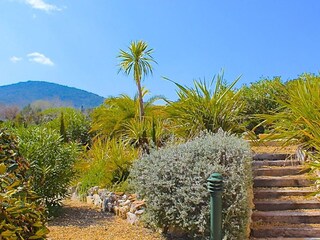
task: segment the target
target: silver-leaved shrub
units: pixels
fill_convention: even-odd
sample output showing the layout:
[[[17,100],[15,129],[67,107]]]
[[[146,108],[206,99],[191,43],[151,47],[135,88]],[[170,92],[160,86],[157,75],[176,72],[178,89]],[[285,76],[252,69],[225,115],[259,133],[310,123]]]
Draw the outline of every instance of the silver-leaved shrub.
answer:
[[[145,155],[134,163],[131,173],[132,184],[139,196],[147,200],[146,222],[151,225],[162,228],[165,232],[169,229],[176,229],[185,234],[185,239],[207,239],[209,235],[209,203],[210,195],[207,189],[207,179],[214,171],[222,174],[224,179],[223,204],[223,239],[247,239],[251,212],[252,196],[252,189],[251,152],[248,143],[243,140],[219,130],[217,134],[203,133],[198,137],[183,144],[170,146],[153,152],[149,155]]]

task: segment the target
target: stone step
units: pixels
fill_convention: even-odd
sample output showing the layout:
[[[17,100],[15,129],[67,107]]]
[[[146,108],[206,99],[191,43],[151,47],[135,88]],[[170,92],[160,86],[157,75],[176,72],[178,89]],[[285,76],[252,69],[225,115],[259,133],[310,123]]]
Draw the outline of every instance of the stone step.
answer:
[[[252,166],[253,164],[253,168],[256,168],[266,166],[293,166],[300,165],[301,163],[300,161],[296,160],[263,160],[259,161],[253,161]]]
[[[307,196],[312,194],[313,192],[314,194],[315,189],[311,187],[293,187],[289,188],[255,188],[254,191],[254,198],[257,199],[264,199],[277,198],[289,196]]]
[[[267,225],[256,226],[252,229],[251,230],[251,236],[252,236],[251,240],[266,239],[271,240],[276,239],[280,239],[285,240],[283,239],[297,240],[301,239],[306,240],[306,239],[311,240],[320,239],[320,227],[319,225],[307,224],[303,224],[293,225],[295,224],[287,225],[278,225],[271,224]]]
[[[301,165],[299,166],[283,166],[269,167],[271,166],[266,167],[262,167],[254,170],[254,176],[278,176],[293,175],[297,175],[306,173],[310,171],[311,170]]]
[[[295,154],[278,153],[260,153],[258,154],[254,154],[253,159],[254,160],[285,160],[291,158],[295,158]]]
[[[289,176],[258,176],[254,177],[254,187],[306,187],[310,186],[314,182],[309,179],[305,178],[307,177],[303,175],[291,175]]]
[[[271,223],[276,222],[294,224],[306,223],[307,224],[320,224],[320,210],[301,210],[299,211],[254,211],[252,215],[252,221],[254,222],[258,222]]]
[[[261,211],[271,211],[286,210],[307,209],[320,209],[320,201],[319,201],[315,199],[308,200],[304,200],[298,199],[300,200],[290,200],[275,199],[271,200],[256,200],[254,201],[255,207],[256,210]]]

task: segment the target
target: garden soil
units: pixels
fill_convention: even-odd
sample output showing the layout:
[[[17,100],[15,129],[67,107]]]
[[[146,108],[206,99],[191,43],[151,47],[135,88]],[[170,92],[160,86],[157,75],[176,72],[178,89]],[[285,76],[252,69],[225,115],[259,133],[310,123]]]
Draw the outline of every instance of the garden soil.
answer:
[[[110,213],[106,213],[94,208],[86,203],[77,201],[65,200],[62,215],[48,222],[48,227],[50,231],[48,235],[48,240],[164,240],[159,233],[156,233],[142,226],[137,226],[129,224],[127,221],[115,216]]]

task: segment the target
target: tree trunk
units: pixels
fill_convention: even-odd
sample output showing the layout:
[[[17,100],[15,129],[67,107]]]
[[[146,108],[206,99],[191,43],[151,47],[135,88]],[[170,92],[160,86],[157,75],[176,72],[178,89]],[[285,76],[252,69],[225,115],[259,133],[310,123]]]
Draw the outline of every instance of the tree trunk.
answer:
[[[140,80],[136,81],[137,83],[138,90],[139,100],[139,117],[140,121],[142,121],[144,117],[144,107],[143,98],[141,85],[141,81]]]
[[[140,107],[139,115],[139,119],[141,123],[144,119],[144,114],[145,116],[144,109],[143,96],[142,92],[141,81],[139,81],[141,80],[137,81],[138,92],[139,98],[139,109]],[[147,135],[146,131],[144,129],[144,131],[140,140],[139,139],[139,144],[142,149],[143,152],[149,154],[149,149]]]

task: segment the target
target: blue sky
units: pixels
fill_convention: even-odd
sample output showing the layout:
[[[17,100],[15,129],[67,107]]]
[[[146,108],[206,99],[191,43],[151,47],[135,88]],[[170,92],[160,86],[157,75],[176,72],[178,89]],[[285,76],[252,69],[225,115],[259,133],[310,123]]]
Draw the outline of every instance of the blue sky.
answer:
[[[172,100],[176,99],[176,87],[170,82],[163,80],[162,75],[184,85],[191,86],[194,79],[210,79],[224,68],[226,81],[231,82],[240,75],[242,75],[238,85],[257,81],[263,77],[282,76],[283,80],[294,78],[304,72],[318,73],[320,69],[320,1],[316,0],[232,0],[219,1],[215,0],[188,1],[178,0],[63,0],[0,0],[0,86],[22,81],[33,80],[49,81],[90,91],[105,97],[118,95],[124,93],[133,96],[137,90],[132,78],[118,72],[118,61],[116,57],[120,49],[126,49],[132,40],[145,40],[154,51],[154,57],[158,64],[154,66],[154,75],[144,79],[143,85],[150,90],[152,95],[163,95]]]

